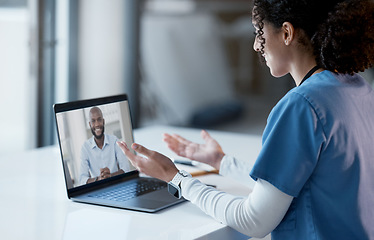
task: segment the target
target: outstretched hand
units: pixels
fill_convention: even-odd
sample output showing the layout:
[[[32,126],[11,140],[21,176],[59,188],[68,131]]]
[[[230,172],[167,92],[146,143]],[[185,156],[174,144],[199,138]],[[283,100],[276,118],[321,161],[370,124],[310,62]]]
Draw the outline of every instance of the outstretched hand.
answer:
[[[145,157],[138,155],[133,154],[129,149],[125,142],[117,142],[117,143],[127,157],[135,168],[137,168],[141,172],[149,176],[157,178],[167,182],[171,181],[176,174],[177,174],[178,170],[172,161],[167,157],[155,151],[150,150],[141,145],[135,143],[130,147],[134,150]]]
[[[179,156],[184,157],[204,163],[205,163],[219,170],[220,165],[222,159],[225,154],[220,146],[216,140],[212,138],[208,132],[202,129],[201,135],[206,144],[200,144],[192,142],[176,134],[171,135],[166,133],[164,135],[164,140],[167,144],[169,148]]]

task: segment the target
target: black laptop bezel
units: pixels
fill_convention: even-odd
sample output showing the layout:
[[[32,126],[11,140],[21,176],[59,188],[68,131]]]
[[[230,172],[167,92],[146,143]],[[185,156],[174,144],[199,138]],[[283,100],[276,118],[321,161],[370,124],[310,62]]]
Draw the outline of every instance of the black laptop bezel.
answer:
[[[127,94],[120,94],[116,95],[98,98],[94,98],[63,103],[57,103],[53,105],[57,133],[60,150],[62,165],[64,173],[64,176],[66,176],[66,170],[64,166],[64,162],[58,126],[56,114],[73,110],[85,108],[99,105],[120,102],[125,101],[129,101]],[[107,187],[107,186],[126,181],[130,179],[139,177],[139,171],[133,169],[133,171],[121,174],[110,178],[76,187],[68,189],[68,183],[66,177],[64,177],[65,181],[65,185],[67,190],[67,194],[69,199],[73,197],[81,195],[91,191],[96,190]],[[134,142],[134,135],[132,133],[132,138]],[[129,108],[130,115],[131,117],[131,111]]]

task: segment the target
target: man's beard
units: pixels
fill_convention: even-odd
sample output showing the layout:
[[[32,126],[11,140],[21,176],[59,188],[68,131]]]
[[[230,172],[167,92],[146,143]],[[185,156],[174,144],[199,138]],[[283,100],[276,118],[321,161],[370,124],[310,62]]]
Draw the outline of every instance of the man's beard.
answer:
[[[103,125],[102,130],[100,135],[98,135],[96,134],[94,128],[91,128],[91,131],[93,135],[96,139],[101,139],[104,135],[104,131],[105,127]]]

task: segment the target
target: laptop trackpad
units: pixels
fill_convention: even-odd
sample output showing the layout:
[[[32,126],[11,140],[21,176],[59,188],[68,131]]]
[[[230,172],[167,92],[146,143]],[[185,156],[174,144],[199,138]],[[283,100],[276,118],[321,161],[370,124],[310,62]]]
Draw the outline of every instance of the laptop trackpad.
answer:
[[[156,209],[165,205],[165,203],[161,201],[153,200],[149,200],[145,199],[138,197],[140,198],[135,198],[128,201],[126,201],[126,205],[130,205],[141,209],[143,208],[148,209]]]
[[[137,198],[148,200],[164,202],[175,202],[179,200],[173,196],[168,192],[167,188],[166,188],[161,189],[161,190],[145,194]]]
[[[130,205],[139,210],[144,210],[148,211],[149,209],[158,210],[162,209],[168,206],[170,206],[176,204],[180,202],[187,201],[184,199],[178,199],[168,193],[167,189],[162,189],[162,190],[149,193],[130,200],[125,202],[127,204],[125,205]]]

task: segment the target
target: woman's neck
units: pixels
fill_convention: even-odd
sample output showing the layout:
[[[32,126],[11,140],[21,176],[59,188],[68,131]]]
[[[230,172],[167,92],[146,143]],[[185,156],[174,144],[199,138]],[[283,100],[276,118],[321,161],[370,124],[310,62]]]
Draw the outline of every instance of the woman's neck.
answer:
[[[294,63],[291,67],[290,73],[295,82],[296,86],[299,86],[303,79],[309,71],[317,65],[314,56],[307,55],[307,56],[304,55],[294,59]],[[316,71],[311,75],[313,75],[322,71],[323,69],[321,68]]]

